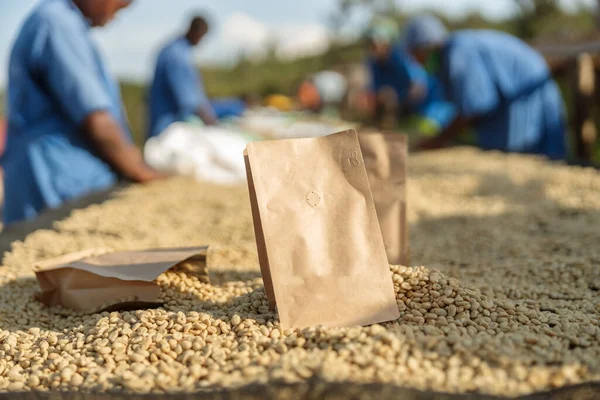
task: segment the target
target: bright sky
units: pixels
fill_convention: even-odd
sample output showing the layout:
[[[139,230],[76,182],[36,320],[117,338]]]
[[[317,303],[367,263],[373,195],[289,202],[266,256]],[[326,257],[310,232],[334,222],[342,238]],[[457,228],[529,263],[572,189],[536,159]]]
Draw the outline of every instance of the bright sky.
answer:
[[[198,62],[207,64],[230,62],[242,53],[258,58],[264,51],[265,43],[276,43],[278,56],[291,57],[320,52],[327,48],[328,38],[328,19],[337,5],[337,0],[304,0],[300,1],[270,0],[135,0],[131,6],[120,14],[108,27],[96,30],[96,37],[107,62],[115,74],[122,78],[145,81],[151,77],[155,53],[162,43],[183,31],[187,25],[190,14],[195,12],[208,13],[213,21],[209,37],[197,51]],[[459,16],[469,11],[476,10],[491,18],[504,18],[515,11],[514,0],[495,0],[491,1],[471,0],[394,0],[406,10],[416,12],[425,8],[434,8],[453,16]],[[5,86],[8,60],[12,43],[24,18],[40,0],[0,0],[0,89]],[[370,16],[365,11],[358,11],[351,19],[349,33],[358,32]],[[579,4],[592,5],[596,0],[561,0],[566,8],[575,9]]]

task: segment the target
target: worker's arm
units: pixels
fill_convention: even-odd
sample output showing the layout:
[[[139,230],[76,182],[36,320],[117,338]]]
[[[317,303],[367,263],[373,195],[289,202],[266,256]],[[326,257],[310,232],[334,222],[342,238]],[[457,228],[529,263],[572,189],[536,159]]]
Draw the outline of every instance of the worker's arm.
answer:
[[[421,82],[414,82],[409,89],[408,94],[407,101],[413,104],[417,104],[423,101],[427,95],[427,86]]]
[[[95,71],[102,69],[94,51],[87,39],[78,35],[73,35],[67,24],[44,23],[39,27],[43,39],[36,55],[38,62],[34,71],[37,83],[47,96],[53,100],[61,111],[74,125],[78,126],[81,133],[90,143],[98,156],[111,166],[115,171],[125,177],[138,182],[144,182],[164,176],[145,164],[140,151],[128,141],[122,127],[109,111],[121,106],[110,95],[105,79]]]
[[[216,125],[218,124],[218,120],[213,110],[212,109],[209,104],[206,105],[201,107],[197,110],[196,115],[207,125]]]
[[[116,171],[124,177],[137,182],[146,182],[167,176],[148,166],[143,160],[142,154],[135,146],[125,139],[122,129],[115,119],[107,111],[97,111],[88,115],[85,119],[83,123],[82,129],[96,150],[99,156],[106,162]]]
[[[437,149],[446,147],[452,143],[464,130],[465,128],[469,126],[472,121],[469,119],[458,115],[451,124],[438,135],[432,138],[423,139],[418,142],[412,147],[411,151],[420,151]]]
[[[428,74],[422,66],[410,57],[407,55],[400,60],[406,77],[405,79],[409,86],[406,95],[406,102],[412,106],[422,103],[425,99],[429,90],[429,79]]]
[[[216,125],[218,120],[206,95],[202,77],[196,67],[185,54],[177,53],[172,53],[167,70],[167,78],[171,88],[179,112],[185,116],[195,115],[201,119],[206,125]]]
[[[490,72],[487,64],[477,50],[477,46],[463,46],[452,50],[448,57],[447,65],[449,79],[447,91],[459,114],[457,118],[438,136],[430,139],[426,139],[416,144],[415,150],[425,150],[446,147],[463,131],[466,126],[471,125],[482,119],[501,106],[501,100],[498,89]]]

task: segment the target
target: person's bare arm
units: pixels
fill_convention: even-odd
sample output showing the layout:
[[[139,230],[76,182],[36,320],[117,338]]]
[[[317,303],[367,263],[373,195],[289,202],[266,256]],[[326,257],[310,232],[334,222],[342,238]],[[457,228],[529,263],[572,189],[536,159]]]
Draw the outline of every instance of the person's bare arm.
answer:
[[[425,139],[418,142],[413,146],[412,151],[420,151],[437,149],[447,147],[453,140],[457,138],[460,134],[472,121],[459,115],[447,128],[438,135],[434,137]]]
[[[126,140],[122,129],[112,116],[107,111],[98,111],[90,114],[85,120],[82,127],[88,138],[94,146],[97,151],[99,156],[119,173],[123,176],[136,182],[146,182],[167,176],[159,172],[148,166],[144,161],[141,152],[133,145]]]
[[[427,95],[427,87],[424,85],[420,83],[413,83],[408,92],[407,102],[417,103],[421,102]]]
[[[216,125],[218,124],[218,120],[216,116],[211,107],[207,106],[203,106],[205,107],[200,107],[198,111],[196,113],[199,118],[207,125]]]

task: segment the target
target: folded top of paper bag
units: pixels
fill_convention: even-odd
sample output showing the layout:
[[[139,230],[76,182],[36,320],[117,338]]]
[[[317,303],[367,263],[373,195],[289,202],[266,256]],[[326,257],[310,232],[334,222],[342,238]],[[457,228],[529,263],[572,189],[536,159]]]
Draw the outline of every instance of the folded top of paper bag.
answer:
[[[155,281],[159,275],[184,261],[201,261],[202,266],[196,269],[206,276],[205,256],[198,258],[197,256],[206,252],[207,247],[153,249],[137,251],[111,252],[105,249],[93,249],[65,255],[57,258],[37,263],[34,270],[42,291],[40,298],[48,306],[59,305],[81,311],[96,311],[110,306],[113,310],[116,305],[134,302],[139,303],[157,303],[160,290]],[[194,269],[187,265],[184,272],[195,273]],[[203,281],[208,282],[208,276]]]

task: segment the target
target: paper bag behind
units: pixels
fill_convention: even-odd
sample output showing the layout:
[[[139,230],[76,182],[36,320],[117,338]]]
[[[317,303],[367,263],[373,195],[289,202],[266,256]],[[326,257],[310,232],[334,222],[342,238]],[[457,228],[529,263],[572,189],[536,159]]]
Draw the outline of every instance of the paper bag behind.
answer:
[[[105,250],[90,250],[70,254],[54,259],[38,263],[34,268],[42,292],[38,298],[48,306],[62,305],[67,308],[84,312],[95,312],[111,309],[126,309],[155,306],[159,304],[160,289],[155,280],[159,275],[174,266],[178,266],[178,270],[199,276],[206,272],[206,247],[191,248],[159,249],[110,253]]]
[[[320,138],[283,140],[251,143],[247,146],[247,161],[250,193],[260,262],[267,294],[276,304],[282,326],[286,328],[297,328],[316,325],[331,326],[364,325],[397,319],[399,315],[389,267],[356,132],[348,131]]]
[[[407,143],[407,139],[405,135],[390,133],[391,134],[361,132],[358,136],[373,197],[384,241],[389,263],[395,265],[408,265],[409,261],[408,234],[406,208]]]

